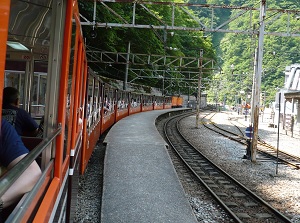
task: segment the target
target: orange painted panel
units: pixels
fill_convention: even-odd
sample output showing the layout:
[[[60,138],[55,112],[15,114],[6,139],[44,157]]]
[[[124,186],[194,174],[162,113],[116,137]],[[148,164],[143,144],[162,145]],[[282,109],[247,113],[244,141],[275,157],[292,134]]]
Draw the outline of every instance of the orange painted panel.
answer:
[[[48,190],[34,219],[33,222],[34,223],[49,222],[50,217],[60,188],[60,181],[58,178],[54,178],[51,183]]]
[[[182,107],[183,103],[183,98],[182,97],[178,97],[177,100],[177,106],[178,106]]]
[[[137,113],[142,111],[141,110],[140,106],[139,105],[138,107],[130,108],[129,116],[130,115]]]
[[[128,116],[128,109],[121,109],[123,110],[119,110],[117,111],[116,122],[125,117]]]
[[[89,142],[89,144],[86,143],[83,149],[84,152],[82,153],[83,155],[80,170],[80,174],[84,174],[84,172],[88,163],[89,160],[96,145],[100,136],[100,129],[101,125],[99,121],[98,123],[91,134],[89,136],[87,133],[87,142]]]
[[[7,46],[6,45],[8,33],[9,16],[10,10],[10,0],[1,0],[0,3],[0,28],[1,26],[0,33],[0,76],[1,74],[0,81],[0,89],[1,89],[3,89],[4,85],[4,75],[6,56],[6,50]],[[2,110],[2,90],[1,90],[0,97],[0,107]],[[1,115],[0,113],[0,117],[1,119]]]
[[[104,115],[102,119],[101,133],[103,133],[105,131],[114,124],[115,120],[115,114],[114,112],[107,115]]]
[[[175,107],[177,106],[177,97],[173,96],[172,97],[172,106]]]
[[[153,105],[147,105],[149,106],[144,106],[142,107],[142,111],[148,111],[153,110]]]

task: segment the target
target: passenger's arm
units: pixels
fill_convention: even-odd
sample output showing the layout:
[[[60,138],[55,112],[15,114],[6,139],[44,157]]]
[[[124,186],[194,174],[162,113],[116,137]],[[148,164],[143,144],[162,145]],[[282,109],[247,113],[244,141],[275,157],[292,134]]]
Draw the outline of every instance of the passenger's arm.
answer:
[[[13,184],[4,194],[2,197],[3,203],[3,208],[5,208],[13,204],[19,200],[25,193],[30,191],[33,187],[41,175],[41,171],[37,163],[34,161],[23,173]],[[8,169],[12,168],[15,165],[24,157],[27,155],[25,154],[20,156],[15,159],[8,165]]]

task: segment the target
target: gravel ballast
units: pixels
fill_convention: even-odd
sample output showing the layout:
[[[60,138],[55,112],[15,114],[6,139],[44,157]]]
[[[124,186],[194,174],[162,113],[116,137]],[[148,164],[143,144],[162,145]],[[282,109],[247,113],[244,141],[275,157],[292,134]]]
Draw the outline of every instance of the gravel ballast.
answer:
[[[192,144],[196,146],[208,157],[229,174],[249,188],[278,210],[283,213],[295,223],[300,223],[300,170],[295,170],[283,165],[278,165],[278,174],[276,174],[276,162],[272,161],[262,161],[258,160],[254,163],[248,160],[241,159],[245,153],[245,146],[241,145],[207,129],[202,125],[197,129],[195,126],[195,116],[191,116],[181,121],[181,129],[184,134]],[[259,135],[264,141],[273,145],[277,143],[276,131],[273,129],[268,129],[268,123],[261,123],[259,127]],[[299,139],[289,137],[284,134],[280,134],[280,148],[284,148],[287,151],[297,153],[299,149],[297,146]],[[213,121],[217,123],[228,127],[231,123],[229,117],[235,116],[235,114],[222,112],[214,116]],[[245,123],[241,123],[240,127],[243,128]],[[241,120],[244,118],[241,116]],[[237,125],[238,123],[233,123]]]

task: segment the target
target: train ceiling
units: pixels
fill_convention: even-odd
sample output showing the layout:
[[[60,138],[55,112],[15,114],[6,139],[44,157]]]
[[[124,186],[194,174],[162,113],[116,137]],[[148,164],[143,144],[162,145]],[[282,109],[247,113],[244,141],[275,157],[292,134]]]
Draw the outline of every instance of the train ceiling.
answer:
[[[8,52],[17,52],[20,47],[27,47],[22,50],[26,50],[36,53],[48,54],[50,42],[50,34],[52,10],[52,0],[33,0],[29,1],[11,0],[11,8],[13,9],[10,13],[9,29],[8,40]]]

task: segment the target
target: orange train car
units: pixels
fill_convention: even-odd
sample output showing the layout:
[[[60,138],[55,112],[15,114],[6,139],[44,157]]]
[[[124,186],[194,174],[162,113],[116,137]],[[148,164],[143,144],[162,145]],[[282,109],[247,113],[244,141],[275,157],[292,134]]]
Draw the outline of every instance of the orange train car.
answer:
[[[49,0],[39,1],[38,5],[32,1],[8,0],[1,0],[0,5],[0,49],[0,89],[9,86],[19,89],[21,105],[37,122],[44,121],[44,131],[42,137],[21,137],[27,148],[32,151],[12,169],[7,171],[0,179],[0,197],[9,189],[15,180],[34,160],[38,160],[43,174],[32,190],[23,196],[18,203],[14,205],[4,218],[8,222],[72,222],[76,199],[78,176],[84,173],[91,155],[100,136],[116,122],[129,115],[141,112],[157,109],[168,109],[172,107],[171,97],[150,95],[119,90],[105,82],[89,68],[85,48],[77,0],[62,0],[58,5],[56,1]],[[1,89],[1,101],[3,94]]]
[[[183,107],[183,97],[179,96],[172,96],[172,108],[179,108]]]

